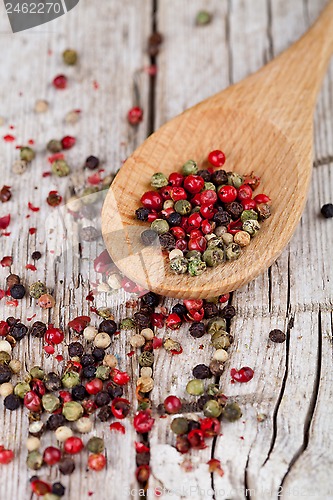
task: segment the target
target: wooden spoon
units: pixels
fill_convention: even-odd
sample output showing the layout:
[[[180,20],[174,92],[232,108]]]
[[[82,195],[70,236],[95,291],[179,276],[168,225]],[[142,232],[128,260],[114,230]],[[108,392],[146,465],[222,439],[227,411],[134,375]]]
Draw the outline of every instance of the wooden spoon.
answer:
[[[313,113],[317,95],[333,49],[333,2],[331,0],[315,24],[300,40],[274,60],[253,75],[191,108],[167,123],[145,141],[122,166],[109,190],[102,210],[102,231],[107,248],[114,262],[125,275],[142,286],[159,294],[180,298],[207,298],[232,291],[246,284],[268,268],[280,254],[289,241],[300,219],[306,200],[312,167]],[[143,247],[140,240],[140,233],[149,226],[136,220],[133,213],[140,205],[140,196],[150,188],[150,176],[156,172],[170,173],[179,170],[188,159],[195,159],[200,166],[206,159],[209,151],[222,148],[228,158],[224,168],[246,174],[253,170],[262,180],[259,192],[264,192],[272,198],[272,217],[263,223],[260,230],[249,246],[244,249],[240,258],[209,269],[200,276],[175,275],[170,272],[168,259],[163,256],[159,248]]]

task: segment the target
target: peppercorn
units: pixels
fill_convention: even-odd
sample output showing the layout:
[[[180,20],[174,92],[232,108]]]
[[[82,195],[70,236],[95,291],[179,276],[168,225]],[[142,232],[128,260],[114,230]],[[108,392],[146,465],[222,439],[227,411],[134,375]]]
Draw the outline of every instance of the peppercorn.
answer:
[[[195,338],[201,338],[205,333],[205,327],[204,323],[200,322],[193,322],[190,327],[189,330],[190,335]]]
[[[277,343],[281,343],[285,342],[286,338],[286,337],[285,333],[278,329],[273,329],[269,334],[269,338],[272,342]]]
[[[49,294],[43,294],[38,300],[38,305],[43,309],[47,309],[51,308],[55,305],[55,301],[53,297]]]
[[[213,345],[216,349],[227,349],[231,344],[232,337],[225,332],[223,331],[219,331],[213,335],[211,340]]]
[[[159,242],[157,233],[153,230],[151,229],[147,229],[142,232],[140,237],[143,244],[146,246],[156,245]]]
[[[9,366],[13,372],[13,373],[17,374],[21,371],[22,365],[22,363],[18,360],[12,359],[9,364]],[[6,337],[9,338],[9,336]]]
[[[10,328],[10,335],[17,341],[19,341],[23,339],[26,335],[28,331],[28,327],[23,324],[19,322],[18,322]]]
[[[98,393],[95,398],[95,402],[99,408],[109,404],[111,401],[111,397],[108,392],[104,391],[102,391]]]
[[[141,366],[152,366],[154,362],[154,355],[153,353],[148,351],[145,351],[141,353],[138,359],[140,367]]]
[[[31,436],[27,438],[26,445],[27,449],[29,452],[37,450],[40,448],[41,442],[39,438],[32,436]]]
[[[107,390],[111,397],[113,399],[117,397],[121,397],[123,394],[123,388],[112,382],[108,384],[107,389]]]
[[[249,210],[243,210],[243,211],[240,218],[241,218],[241,221],[244,222],[247,220],[256,220],[258,219],[258,215],[257,212],[251,209]]]
[[[219,248],[209,248],[203,253],[202,257],[203,261],[210,267],[215,267],[224,260],[224,252]]]
[[[233,422],[240,419],[242,415],[241,409],[240,409],[239,405],[235,402],[231,403],[227,403],[223,409],[222,416],[228,420],[229,422]]]
[[[253,237],[257,233],[260,228],[260,225],[257,220],[249,219],[244,222],[242,226],[242,229],[247,232]]]
[[[89,418],[85,417],[82,417],[76,421],[75,426],[76,430],[81,433],[83,434],[85,433],[89,433],[92,429],[93,423]]]
[[[75,464],[72,458],[68,457],[64,457],[59,463],[59,470],[62,474],[67,475],[69,475],[73,473],[75,469]]]
[[[103,452],[105,448],[104,441],[102,438],[97,437],[93,437],[91,438],[90,438],[86,446],[88,450],[92,453],[101,453]]]
[[[41,420],[37,420],[30,423],[29,428],[29,434],[30,434],[35,437],[37,437],[39,438],[43,433],[45,429],[45,427],[42,421]]]
[[[43,338],[46,331],[47,331],[47,325],[40,321],[36,321],[36,323],[35,321],[31,327],[30,332],[30,334],[34,337],[39,338]]]
[[[22,299],[25,295],[26,291],[25,287],[21,284],[14,284],[10,289],[10,294],[13,299]]]
[[[191,276],[198,276],[202,274],[206,269],[206,262],[199,260],[201,259],[191,258],[188,263],[188,271]]]
[[[14,386],[9,382],[5,383],[0,385],[0,396],[6,398],[8,395],[13,394]]]
[[[18,396],[22,399],[24,399],[25,394],[30,391],[30,387],[28,383],[24,382],[20,382],[16,384],[14,388],[14,394]]]
[[[151,178],[151,186],[154,188],[158,189],[168,185],[169,182],[168,181],[167,177],[162,173],[155,173]]]
[[[28,468],[32,469],[33,470],[38,470],[42,467],[43,463],[43,458],[42,454],[39,451],[35,450],[33,451],[28,453],[27,459],[26,461]]]
[[[198,170],[197,175],[201,176],[204,180],[206,182],[210,182],[211,180],[211,173],[206,169],[202,169],[204,170]]]
[[[213,375],[218,377],[221,376],[224,370],[224,363],[214,359],[210,362],[209,368],[210,370]]]
[[[88,367],[83,368],[82,373],[83,377],[88,378],[86,379],[91,379],[95,377],[96,373],[96,367],[91,365],[87,366]]]
[[[169,251],[175,248],[176,243],[176,239],[175,238],[171,233],[167,232],[159,236],[159,240],[161,247]]]
[[[60,389],[61,385],[61,381],[59,376],[55,373],[54,372],[50,372],[45,376],[44,381],[44,382],[46,389],[52,392],[54,392]]]
[[[68,352],[70,357],[76,357],[74,356],[81,357],[83,354],[84,350],[83,345],[79,342],[73,342],[68,345]]]
[[[178,212],[173,212],[169,215],[168,220],[169,226],[173,227],[178,226],[181,224],[182,217],[181,214],[177,213]]]
[[[150,228],[154,231],[159,235],[161,235],[168,232],[169,229],[169,225],[167,221],[163,219],[155,219],[151,224]]]
[[[70,401],[63,404],[62,413],[66,420],[71,421],[75,421],[82,417],[84,412],[83,408],[81,404],[75,401]]]
[[[204,313],[204,317],[208,319],[215,317],[218,313],[218,310],[217,305],[211,302],[205,302],[203,305]]]
[[[234,236],[233,240],[235,244],[239,245],[240,247],[244,247],[250,244],[250,242],[251,238],[249,233],[245,231],[238,231]]]
[[[35,157],[35,153],[33,149],[29,147],[21,147],[20,150],[20,159],[27,162],[31,162]]]
[[[52,493],[57,496],[60,497],[64,496],[66,488],[59,482],[54,482],[52,486]]]
[[[47,291],[46,286],[42,283],[38,281],[38,282],[31,284],[29,288],[29,292],[30,296],[36,299],[39,299],[41,295],[45,294]]]
[[[111,343],[111,338],[109,334],[104,332],[101,332],[97,334],[93,342],[95,346],[100,348],[105,349],[109,347]]]
[[[175,202],[174,207],[175,211],[181,215],[186,215],[191,213],[192,207],[191,203],[187,200],[179,200]]]
[[[56,160],[52,163],[51,167],[52,173],[57,176],[60,177],[68,176],[70,172],[70,168],[66,161],[64,160]]]
[[[225,204],[225,208],[226,212],[230,215],[233,220],[238,220],[240,217],[243,211],[243,206],[239,203],[235,201],[233,202],[227,203]]]
[[[18,275],[14,274],[9,274],[6,279],[6,283],[7,289],[11,289],[14,285],[18,285],[20,282],[20,278]]]
[[[171,260],[170,261],[170,269],[173,273],[178,274],[183,274],[187,272],[188,266],[188,262],[185,258],[181,257],[176,257]]]
[[[258,213],[259,219],[261,221],[268,219],[271,215],[271,211],[270,206],[266,203],[260,203],[262,204],[257,204],[257,205],[256,209]],[[332,212],[333,214],[333,209]]]
[[[204,391],[204,385],[201,379],[193,379],[188,382],[186,386],[186,392],[191,395],[198,396],[200,396]]]
[[[7,352],[3,350],[0,350],[0,364],[4,364],[8,365],[11,359],[10,353]],[[2,349],[4,343],[9,344],[10,350],[11,352],[11,347],[9,343],[6,341],[0,341],[0,349]]]
[[[33,378],[41,380],[43,379],[45,374],[43,369],[42,368],[38,366],[35,366],[31,368],[29,372],[30,376]]]
[[[210,319],[207,325],[207,332],[212,335],[217,332],[222,331],[220,330],[225,331],[226,325],[226,320],[223,318],[217,316]]]
[[[72,388],[79,384],[80,382],[80,377],[78,373],[76,372],[66,372],[63,376],[61,380],[63,387],[68,388]]]
[[[221,316],[226,319],[231,319],[236,315],[236,311],[234,307],[235,306],[230,305],[226,305],[221,311]]]
[[[76,51],[72,49],[66,49],[63,53],[62,55],[64,63],[68,65],[75,65],[77,61],[78,56]]]
[[[42,404],[45,411],[49,413],[52,413],[58,409],[61,405],[59,398],[52,394],[46,394],[42,396]]]
[[[230,261],[235,260],[239,258],[241,254],[241,250],[240,246],[234,243],[232,243],[226,247],[226,259]],[[249,222],[257,222],[255,221],[245,221],[247,222],[243,224],[245,224]]]
[[[71,395],[72,393],[72,398],[77,401],[82,401],[87,397],[87,393],[85,387],[82,385],[76,385],[76,386],[72,388]]]
[[[4,364],[0,364],[0,384],[6,383],[10,381],[12,376],[12,371],[8,366]]]
[[[159,51],[159,47],[161,44],[163,40],[163,36],[158,32],[154,32],[149,36],[148,41],[148,53],[151,57],[155,57],[157,56]]]
[[[213,360],[216,360],[220,362],[225,362],[227,361],[229,356],[227,352],[223,349],[217,349],[214,354],[213,356]]]
[[[103,360],[105,356],[105,351],[103,348],[99,347],[94,347],[92,351],[92,355],[95,361],[95,362],[99,362],[103,361]]]
[[[228,172],[227,174],[228,184],[233,186],[237,189],[239,189],[242,184],[243,184],[244,180],[243,176],[235,172]]]
[[[49,151],[52,153],[58,153],[63,150],[61,141],[53,139],[48,142],[46,147],[48,151]]]
[[[55,435],[57,440],[61,442],[65,442],[68,438],[73,436],[73,432],[70,427],[64,425],[57,427],[55,430]],[[65,418],[61,415],[64,421],[65,421]]]
[[[134,314],[134,320],[136,325],[141,328],[145,328],[149,327],[151,322],[150,320],[150,316],[142,313],[140,312],[138,312]]]
[[[185,176],[196,174],[198,171],[197,163],[193,160],[188,160],[182,167],[182,174]]]
[[[8,201],[9,201],[12,195],[12,194],[9,187],[4,185],[1,189],[0,192],[0,200],[3,204],[4,203]]]
[[[141,221],[147,221],[150,213],[149,209],[148,209],[144,207],[140,207],[140,208],[136,210],[135,215],[136,213],[136,218]]]
[[[130,339],[130,343],[132,347],[137,348],[142,347],[145,343],[146,339],[140,334],[134,334]]]
[[[61,414],[54,414],[50,416],[47,421],[47,426],[49,430],[54,431],[63,426],[64,426],[65,422],[66,421],[64,416]]]
[[[110,407],[109,406],[105,406],[101,408],[97,415],[98,419],[102,422],[105,422],[109,420],[112,416],[112,412]]]
[[[209,367],[204,364],[199,364],[194,367],[192,371],[193,377],[197,379],[201,379],[210,378],[212,375],[210,371]]]
[[[11,411],[13,411],[17,409],[21,406],[21,402],[19,397],[18,396],[13,394],[10,394],[6,396],[4,400],[4,404],[5,408]]]
[[[216,418],[220,416],[222,412],[222,408],[220,404],[215,400],[211,399],[204,405],[203,412],[206,417],[211,418]]]
[[[87,157],[84,167],[89,169],[90,170],[95,170],[99,165],[99,160],[97,157],[90,155],[92,156]]]
[[[324,204],[321,209],[321,214],[322,214],[324,218],[332,218],[333,216],[333,204],[331,203],[327,203],[329,204]]]
[[[149,451],[147,452],[137,453],[136,456],[136,465],[139,467],[143,465],[149,465],[150,459],[150,453]]]

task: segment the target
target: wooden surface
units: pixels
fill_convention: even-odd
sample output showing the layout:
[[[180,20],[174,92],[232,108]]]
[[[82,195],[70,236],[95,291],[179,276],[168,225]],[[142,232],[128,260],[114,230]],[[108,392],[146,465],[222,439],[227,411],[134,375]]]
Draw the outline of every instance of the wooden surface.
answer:
[[[3,183],[13,186],[13,199],[0,207],[0,217],[11,211],[10,237],[1,237],[1,254],[13,256],[12,272],[18,273],[26,284],[41,278],[54,292],[57,306],[48,314],[26,299],[14,310],[1,301],[1,319],[13,314],[25,320],[36,312],[36,318],[63,326],[76,315],[88,313],[87,292],[99,277],[93,270],[92,261],[103,247],[102,241],[84,243],[81,257],[78,249],[75,225],[60,212],[53,210],[44,203],[48,192],[54,188],[67,197],[82,184],[82,162],[91,153],[100,157],[107,172],[115,171],[146,136],[152,124],[157,128],[180,112],[250,74],[287,47],[305,31],[325,4],[324,0],[256,0],[250,3],[244,0],[159,0],[155,16],[157,28],[166,37],[158,59],[158,77],[151,83],[145,71],[140,73],[140,90],[145,119],[136,132],[127,125],[125,115],[132,103],[132,81],[134,72],[150,64],[144,48],[153,24],[153,4],[147,0],[104,1],[98,9],[92,0],[81,0],[80,5],[64,17],[29,32],[11,35],[2,4],[0,8],[0,41],[2,49],[1,115],[5,120],[0,136],[12,132],[20,145],[32,137],[40,153],[28,172],[21,177],[11,174],[10,165],[17,156],[15,145],[1,142],[0,163]],[[322,204],[332,202],[333,122],[333,73],[331,64],[318,100],[314,129],[315,161],[308,202],[303,217],[289,246],[267,272],[234,294],[232,299],[238,313],[230,328],[236,339],[220,385],[228,396],[235,396],[243,410],[243,418],[235,424],[223,424],[222,434],[205,450],[191,454],[193,472],[187,472],[177,464],[183,460],[172,447],[174,440],[169,430],[170,418],[159,420],[150,435],[152,476],[147,496],[154,500],[158,487],[167,499],[231,499],[302,498],[320,500],[333,498],[332,461],[332,301],[332,224],[318,215]],[[89,490],[97,500],[139,497],[140,491],[134,477],[134,443],[136,435],[129,420],[125,422],[126,436],[110,434],[107,425],[96,425],[96,432],[107,440],[108,468],[97,476],[85,470],[86,456],[82,456],[77,471],[65,481],[68,499],[87,498]],[[162,349],[155,354],[153,402],[157,405],[171,392],[185,398],[185,386],[194,365],[210,360],[212,353],[210,344],[190,338],[185,327],[171,336],[181,341],[185,353],[171,357]],[[28,499],[28,472],[25,467],[27,426],[26,413],[3,413],[0,443],[15,450],[16,458],[11,465],[1,468],[0,498]],[[65,179],[41,178],[42,171],[49,170],[44,150],[47,140],[67,134],[77,135],[78,143],[67,155],[74,174]],[[37,363],[51,369],[52,361],[43,355],[41,341],[25,339],[13,352],[28,368]],[[121,291],[117,294],[98,294],[96,305],[111,307],[117,317],[134,314],[135,309],[127,307],[130,296]],[[125,334],[115,346],[122,368],[129,370],[135,382],[138,373],[137,357],[125,356],[131,349]],[[229,369],[246,365],[254,367],[254,380],[243,386],[230,384]],[[78,68],[64,68],[59,53],[69,45],[78,49],[81,58]],[[212,25],[200,28],[194,26],[195,14],[204,7],[214,13]],[[68,90],[56,93],[50,84],[53,77],[63,71],[71,78]],[[223,477],[209,475],[206,463],[211,456],[219,458],[225,473]],[[268,342],[268,333],[273,327],[287,331],[287,342],[281,345]],[[33,250],[39,250],[44,254],[35,273],[24,268]],[[64,125],[65,112],[78,108],[82,110],[82,117],[76,126]],[[44,116],[33,113],[35,99],[49,99],[51,109]],[[28,212],[28,201],[42,208],[38,213]],[[9,268],[0,268],[2,287]],[[55,472],[44,472],[44,478],[55,479]],[[28,235],[29,227],[37,227],[37,235]],[[265,414],[268,418],[258,423],[257,414]],[[171,307],[174,301],[166,298],[165,307]]]

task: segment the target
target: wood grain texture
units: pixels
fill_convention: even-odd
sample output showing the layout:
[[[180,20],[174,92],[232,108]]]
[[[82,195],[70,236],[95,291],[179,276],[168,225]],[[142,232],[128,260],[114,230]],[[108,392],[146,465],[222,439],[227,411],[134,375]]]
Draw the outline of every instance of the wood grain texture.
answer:
[[[332,64],[319,97],[315,119],[315,162],[308,201],[300,224],[288,247],[267,272],[236,292],[232,299],[238,313],[232,323],[235,345],[220,384],[227,395],[238,400],[244,417],[236,424],[224,424],[221,437],[211,442],[206,450],[189,454],[194,468],[192,474],[177,466],[185,460],[173,449],[174,438],[169,429],[170,418],[158,420],[150,435],[152,476],[149,484],[148,499],[156,498],[155,488],[164,488],[162,499],[276,499],[283,485],[282,498],[306,498],[327,500],[333,497],[330,472],[332,465],[332,316],[333,302],[331,253],[332,239],[331,221],[325,221],[318,215],[321,204],[332,202],[333,112]],[[75,315],[89,312],[86,297],[91,285],[101,277],[93,271],[92,261],[103,247],[102,241],[84,244],[80,255],[78,225],[60,214],[56,216],[44,202],[48,192],[53,188],[66,195],[83,184],[82,164],[89,153],[100,157],[107,172],[116,170],[145,137],[147,128],[149,87],[147,73],[140,75],[142,105],[146,111],[144,124],[135,132],[127,126],[124,117],[132,102],[132,73],[150,63],[144,52],[152,20],[151,1],[104,1],[100,10],[92,0],[81,0],[79,6],[66,16],[29,33],[9,35],[9,25],[0,6],[0,42],[6,50],[2,52],[1,116],[7,119],[0,136],[5,135],[13,123],[18,144],[34,137],[39,153],[29,172],[20,177],[11,175],[10,165],[17,156],[14,146],[0,142],[0,165],[3,183],[13,185],[13,200],[0,207],[0,216],[12,212],[11,237],[1,238],[1,255],[13,255],[14,261],[11,271],[20,274],[25,284],[44,279],[57,298],[56,307],[49,316],[26,298],[15,311],[0,301],[1,319],[13,314],[25,320],[36,312],[36,318],[63,326]],[[305,32],[325,4],[325,0],[256,0],[250,3],[244,0],[206,0],[203,7],[215,13],[213,23],[200,29],[194,26],[195,15],[203,6],[202,0],[158,0],[157,27],[166,37],[159,59],[154,115],[156,128],[189,107],[255,71],[286,48]],[[71,478],[61,478],[68,488],[66,499],[88,498],[88,490],[99,500],[138,498],[140,492],[134,477],[135,461],[133,442],[137,439],[130,421],[125,421],[126,436],[110,434],[107,424],[96,425],[96,435],[104,434],[107,441],[108,469],[97,476],[85,470],[86,454],[77,463],[77,469]],[[184,328],[178,332],[158,331],[158,337],[172,336],[181,342],[185,354],[172,357],[163,350],[156,351],[154,367],[155,387],[151,395],[155,406],[170,392],[186,398],[185,387],[194,365],[211,360],[212,349],[207,339],[194,340]],[[1,401],[0,443],[15,449],[16,459],[1,471],[0,498],[30,499],[28,479],[31,473],[25,468],[27,427],[26,412],[5,412]],[[74,172],[70,179],[41,178],[41,173],[48,169],[44,147],[48,139],[74,134],[79,142],[67,156]],[[23,341],[13,352],[29,368],[36,363],[51,368],[54,363],[43,354],[41,342],[32,339]],[[121,292],[112,294],[97,294],[97,307],[110,306],[117,319],[125,315],[132,316],[136,309],[128,302],[130,295]],[[128,394],[133,393],[138,375],[137,355],[126,357],[131,349],[125,334],[111,347],[119,356],[121,368],[129,370],[133,381]],[[243,386],[230,384],[229,369],[246,365],[255,367],[256,375],[252,382]],[[68,46],[78,48],[81,56],[78,70],[64,68],[59,53]],[[285,345],[274,345],[267,340],[270,328],[286,329],[292,317],[296,320]],[[50,84],[54,75],[65,71],[72,78],[65,94],[55,92]],[[35,248],[44,254],[36,273],[23,270],[28,258]],[[220,458],[225,474],[223,478],[210,475],[206,463],[211,456]],[[76,126],[64,125],[64,113],[74,108],[82,108],[82,118]],[[48,114],[35,116],[33,109],[36,98],[47,98],[52,106]],[[42,208],[26,220],[28,200]],[[56,478],[55,471],[43,470],[44,479]],[[72,240],[62,248],[64,228]],[[170,309],[177,301],[167,298],[163,304]],[[2,286],[9,269],[0,268]],[[37,235],[28,235],[28,227],[38,227]],[[257,423],[257,414],[267,414],[266,420]],[[48,250],[54,250],[59,256],[54,260]],[[93,80],[99,81],[99,90],[94,89]],[[44,220],[51,215],[52,219],[44,226]],[[45,436],[42,448],[50,442]]]

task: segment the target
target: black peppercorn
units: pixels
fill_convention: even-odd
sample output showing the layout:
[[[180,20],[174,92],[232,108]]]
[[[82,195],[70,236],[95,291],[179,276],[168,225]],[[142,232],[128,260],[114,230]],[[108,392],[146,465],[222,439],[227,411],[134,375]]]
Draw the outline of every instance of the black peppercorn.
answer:
[[[186,315],[187,311],[186,307],[182,304],[178,303],[174,305],[172,308],[172,313],[176,314],[182,318]]]
[[[18,320],[20,319],[17,319],[13,317],[8,317],[6,320],[7,324],[11,327],[20,321]]]
[[[149,327],[151,322],[150,321],[150,316],[141,312],[136,312],[134,315],[134,319],[135,323],[138,327],[143,328],[143,329]]]
[[[83,354],[84,350],[83,345],[79,342],[73,342],[68,345],[68,352],[70,357],[81,357]]]
[[[142,314],[150,315],[154,312],[154,308],[145,304],[142,304],[140,307],[140,308],[139,312],[144,313]]]
[[[98,393],[95,398],[95,402],[98,407],[102,407],[109,404],[111,401],[111,397],[108,392],[104,391],[102,391]]]
[[[59,482],[55,482],[57,483],[53,483],[52,488],[52,494],[56,495],[56,496],[60,497],[64,496],[65,492],[65,487]]]
[[[211,182],[218,186],[229,183],[228,182],[228,178],[227,174],[225,170],[216,170],[211,176]]]
[[[219,210],[219,211],[215,213],[212,220],[216,223],[217,226],[227,226],[230,222],[230,215],[225,211]]]
[[[200,423],[198,421],[194,420],[189,420],[188,423],[188,432],[189,432],[196,429],[200,429]]]
[[[104,332],[111,336],[112,335],[117,331],[117,324],[112,320],[103,320],[100,324],[98,330],[100,332]]]
[[[169,251],[175,248],[176,240],[174,236],[171,233],[167,232],[166,233],[159,235],[159,240],[161,247]]]
[[[175,212],[172,212],[169,216],[167,220],[169,224],[169,226],[173,227],[178,226],[180,225],[182,218],[182,217],[179,213]]]
[[[49,372],[44,378],[44,382],[46,389],[52,392],[54,392],[60,389],[62,384],[61,385],[61,380],[59,376],[54,372]]]
[[[210,302],[206,302],[203,306],[204,312],[204,317],[207,319],[212,318],[218,315],[218,308],[215,303]]]
[[[25,287],[21,284],[14,284],[10,289],[10,294],[12,298],[17,299],[22,299],[25,295],[26,291]]]
[[[95,366],[91,365],[84,367],[82,371],[83,377],[84,377],[88,379],[94,378],[96,373],[96,369]]]
[[[34,260],[38,260],[40,259],[42,255],[41,252],[37,251],[34,251],[31,256],[32,259]]]
[[[84,386],[82,385],[78,385],[74,387],[73,388],[71,392],[73,400],[78,401],[83,401],[88,395],[86,390]]]
[[[147,305],[152,307],[156,307],[159,304],[160,298],[158,295],[153,292],[149,292],[147,293],[141,297],[142,302]]]
[[[69,475],[73,473],[75,469],[75,464],[72,458],[66,457],[59,462],[59,471],[63,474],[65,475]]]
[[[194,367],[192,371],[193,377],[196,379],[201,379],[210,378],[212,375],[210,371],[209,367],[204,364],[199,364]]]
[[[94,348],[92,351],[92,355],[95,361],[95,362],[99,362],[103,361],[103,360],[105,356],[105,351],[103,348],[99,348],[95,347]]]
[[[90,354],[83,354],[83,356],[81,358],[81,363],[82,367],[85,367],[90,366],[95,364],[95,360],[93,356]]]
[[[147,221],[148,219],[149,213],[150,213],[149,209],[142,207],[140,207],[140,208],[136,210],[136,218],[141,221]]]
[[[150,452],[143,452],[141,453],[137,453],[136,456],[136,464],[138,467],[142,465],[148,465],[150,461]]]
[[[236,315],[236,311],[234,307],[231,305],[226,305],[221,311],[221,316],[226,319],[231,319]]]
[[[59,427],[65,425],[66,421],[65,417],[61,414],[53,414],[48,418],[47,422],[47,426],[49,430],[54,431]]]
[[[40,321],[36,321],[36,323],[35,321],[31,327],[30,332],[30,333],[33,337],[40,338],[42,338],[47,330],[47,325]]]
[[[321,214],[326,218],[332,218],[333,216],[333,204],[331,203],[330,203],[322,206],[321,210]]]
[[[17,396],[13,394],[10,394],[4,398],[4,404],[5,408],[11,411],[13,411],[19,408],[21,404],[21,399]]]
[[[85,168],[92,170],[96,169],[99,165],[99,160],[97,157],[93,156],[89,156],[86,160],[85,164]]]
[[[6,281],[6,287],[9,289],[13,287],[15,285],[20,283],[20,278],[18,275],[14,274],[11,274],[7,276]]]
[[[103,422],[105,422],[109,420],[112,416],[112,412],[110,407],[109,406],[105,406],[101,408],[97,415],[98,419]]]
[[[142,243],[146,246],[149,246],[157,244],[159,242],[157,233],[154,231],[150,229],[146,229],[148,230],[144,230],[141,234],[141,239]]]
[[[196,175],[197,175],[201,176],[204,180],[206,182],[210,182],[211,180],[211,173],[206,169],[202,170],[199,170]]]
[[[205,395],[200,396],[197,401],[198,408],[202,411],[206,403],[211,399],[214,397],[207,394],[203,394]]]
[[[277,343],[281,343],[285,342],[286,338],[286,337],[285,333],[278,329],[273,329],[269,334],[269,339],[273,342]]]
[[[200,322],[193,322],[190,327],[189,330],[190,335],[195,338],[201,338],[205,333],[205,327],[204,323]]]
[[[107,385],[107,390],[112,399],[119,397],[122,397],[123,393],[123,389],[122,387],[115,384],[115,383],[112,382]]]
[[[226,203],[225,205],[225,209],[231,216],[233,220],[235,220],[239,219],[243,211],[243,207],[240,203],[236,202],[232,202],[230,203]]]
[[[26,335],[28,331],[28,327],[23,324],[19,322],[16,322],[10,329],[10,335],[17,341],[19,341],[23,339]]]

